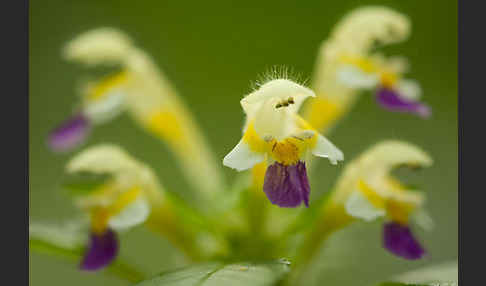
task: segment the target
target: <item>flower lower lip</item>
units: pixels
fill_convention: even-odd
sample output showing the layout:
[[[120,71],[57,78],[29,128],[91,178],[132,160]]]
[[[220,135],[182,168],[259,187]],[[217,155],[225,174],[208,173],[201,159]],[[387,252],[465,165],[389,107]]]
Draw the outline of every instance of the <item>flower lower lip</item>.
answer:
[[[414,260],[422,258],[425,254],[425,251],[419,243],[414,237],[409,227],[408,226],[393,222],[389,222],[384,225],[383,238],[383,243],[384,247],[392,253],[396,255],[410,260]]]
[[[376,92],[376,99],[379,104],[386,109],[393,111],[413,113],[421,117],[425,118],[430,117],[431,113],[430,108],[426,105],[417,101],[402,98],[398,93],[393,90],[385,88],[379,88]]]
[[[100,269],[110,264],[114,260],[117,255],[119,247],[118,239],[116,233],[108,228],[104,233],[98,234],[93,232],[90,237],[90,244],[82,260],[80,267],[82,270],[89,271],[95,271]]]
[[[58,127],[51,131],[48,137],[48,145],[53,151],[58,152],[62,152],[67,151],[73,148],[81,143],[85,139],[90,128],[90,124],[89,121],[83,114],[79,113],[65,121]]]
[[[286,165],[276,162],[268,167],[265,176],[263,189],[269,199],[272,203],[282,207],[297,207],[303,202],[308,208],[309,202],[310,186],[308,181],[305,164],[304,162],[300,161],[293,165]]]

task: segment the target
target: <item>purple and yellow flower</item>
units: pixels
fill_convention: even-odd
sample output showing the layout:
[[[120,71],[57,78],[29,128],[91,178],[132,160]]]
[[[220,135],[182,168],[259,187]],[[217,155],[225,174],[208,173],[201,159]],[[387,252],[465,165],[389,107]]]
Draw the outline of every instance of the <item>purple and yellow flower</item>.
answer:
[[[374,89],[377,102],[383,107],[392,111],[413,113],[425,118],[430,115],[430,108],[419,101],[421,90],[417,82],[402,78],[407,66],[405,61],[400,58],[394,58],[386,59],[375,52],[379,48],[404,41],[409,37],[411,29],[410,19],[405,15],[387,7],[375,6],[359,7],[345,15],[332,30],[328,39],[322,42],[317,58],[311,87],[316,92],[317,98],[305,106],[304,117],[315,129],[325,134],[345,115],[349,112],[359,97],[359,93],[364,89]]]
[[[110,264],[117,256],[119,249],[118,233],[145,222],[149,215],[153,201],[163,201],[160,191],[160,187],[150,169],[135,160],[119,148],[111,145],[102,145],[85,150],[73,158],[67,166],[68,173],[72,175],[87,176],[92,179],[85,178],[78,183],[68,184],[69,188],[74,191],[75,204],[88,215],[90,223],[90,238],[80,265],[81,269],[91,271],[100,269]]]
[[[226,188],[221,172],[221,167],[212,153],[203,134],[199,128],[198,123],[179,96],[177,91],[147,53],[139,47],[123,32],[112,28],[97,28],[81,34],[68,42],[63,51],[63,55],[66,60],[90,67],[107,67],[118,71],[98,80],[85,82],[80,89],[80,101],[73,115],[48,135],[48,146],[55,151],[62,152],[71,150],[82,143],[93,126],[109,122],[125,111],[131,115],[135,122],[144,129],[163,141],[175,155],[176,161],[191,184],[206,196],[210,197]]]
[[[431,114],[430,108],[425,104],[420,102],[420,97],[422,92],[419,84],[414,80],[404,79],[402,74],[406,71],[407,65],[404,59],[400,58],[394,58],[386,59],[379,55],[363,56],[343,54],[340,58],[342,65],[338,70],[338,80],[345,85],[354,89],[374,89],[376,100],[380,106],[390,111],[403,112],[415,114],[423,118],[428,118]]]
[[[48,145],[53,151],[60,152],[68,151],[82,143],[86,138],[92,126],[104,123],[114,118],[123,111],[127,92],[128,77],[126,72],[121,72],[114,75],[106,77],[98,82],[86,84],[81,94],[81,103],[79,109],[70,117],[58,127],[51,131],[48,137]]]
[[[426,153],[411,144],[397,141],[388,141],[378,144],[350,163],[345,169],[337,184],[336,188],[324,210],[327,215],[336,210],[342,210],[349,219],[360,219],[366,221],[370,221],[380,218],[384,218],[383,245],[387,250],[396,255],[408,259],[418,259],[423,257],[427,252],[415,237],[410,226],[411,219],[425,227],[430,223],[430,219],[425,214],[423,207],[425,199],[423,193],[406,187],[391,175],[391,171],[397,167],[407,167],[414,168],[431,165],[432,161]]]
[[[240,171],[247,170],[262,162],[266,162],[268,166],[264,177],[263,190],[271,202],[281,207],[297,207],[303,202],[308,207],[309,201],[310,187],[307,176],[305,160],[311,155],[328,158],[332,164],[336,164],[343,159],[343,153],[328,140],[318,133],[297,114],[300,107],[306,98],[315,96],[311,90],[287,79],[274,79],[263,84],[258,89],[244,97],[240,103],[246,115],[246,121],[243,137],[230,153],[225,156],[222,164]]]

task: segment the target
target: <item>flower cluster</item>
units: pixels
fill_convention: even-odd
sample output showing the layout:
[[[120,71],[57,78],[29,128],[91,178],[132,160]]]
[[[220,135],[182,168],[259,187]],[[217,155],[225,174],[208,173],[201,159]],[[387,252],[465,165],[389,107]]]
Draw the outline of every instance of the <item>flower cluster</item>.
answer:
[[[327,198],[310,202],[311,161],[312,156],[327,158],[333,166],[344,160],[343,152],[321,134],[327,134],[332,126],[349,111],[361,89],[374,89],[378,103],[389,110],[413,113],[423,117],[431,116],[430,108],[419,101],[421,90],[417,82],[402,78],[408,64],[399,57],[386,58],[373,50],[376,43],[387,44],[399,42],[408,37],[410,24],[405,16],[384,7],[366,7],[352,12],[339,23],[321,48],[312,85],[308,87],[285,76],[276,76],[258,84],[256,88],[241,99],[240,104],[246,116],[241,139],[222,161],[222,165],[241,171],[252,169],[253,182],[245,175],[239,176],[230,193],[222,178],[222,167],[210,150],[195,120],[165,76],[156,67],[149,56],[120,31],[103,28],[84,33],[69,43],[65,50],[66,58],[89,66],[116,65],[120,70],[98,81],[85,84],[81,90],[81,102],[75,114],[48,135],[48,145],[55,151],[70,151],[84,141],[92,126],[109,121],[126,109],[140,126],[163,141],[175,155],[176,160],[202,200],[192,204],[179,199],[163,189],[152,169],[115,145],[106,144],[90,147],[74,156],[67,165],[68,180],[64,186],[71,191],[75,204],[88,220],[88,236],[81,259],[81,270],[97,270],[107,266],[116,258],[120,246],[117,233],[142,224],[165,236],[189,258],[195,261],[220,259],[233,261],[242,257],[253,259],[289,255],[299,263],[298,268],[302,270],[328,235],[354,221],[384,219],[383,247],[394,254],[405,259],[420,259],[427,253],[411,231],[412,221],[425,226],[428,222],[423,208],[425,200],[423,193],[402,183],[391,174],[394,169],[403,166],[412,168],[430,166],[433,160],[418,147],[402,141],[382,141],[345,165],[345,169]],[[278,211],[287,213],[283,225],[292,231],[273,232],[250,226],[256,219],[261,226]],[[298,233],[301,251],[295,254],[287,242]],[[287,208],[297,208],[303,204],[298,213]],[[262,196],[248,196],[253,191]]]

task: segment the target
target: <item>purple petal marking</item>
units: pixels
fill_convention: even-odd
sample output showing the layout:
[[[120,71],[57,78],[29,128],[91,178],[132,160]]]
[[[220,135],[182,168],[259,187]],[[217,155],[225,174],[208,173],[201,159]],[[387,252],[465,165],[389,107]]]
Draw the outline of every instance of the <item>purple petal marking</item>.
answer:
[[[390,89],[384,88],[379,88],[376,92],[376,100],[382,107],[391,111],[414,113],[423,118],[427,118],[431,116],[431,111],[430,107],[422,103],[401,97],[396,91]]]
[[[90,237],[90,243],[88,248],[84,255],[84,256],[80,265],[80,269],[87,271],[95,271],[100,269],[110,264],[114,259],[117,255],[119,249],[119,245],[117,236],[115,232],[109,229],[104,232],[105,233],[99,234],[92,233]]]
[[[396,255],[410,260],[414,260],[422,258],[425,254],[425,251],[419,243],[413,236],[409,227],[395,222],[391,222],[384,225],[383,238],[383,245],[387,250]]]
[[[310,187],[306,171],[305,162],[300,161],[296,164],[287,166],[277,162],[269,166],[266,171],[263,189],[272,204],[275,204],[281,207],[296,207],[300,205],[302,200],[307,208],[309,205],[309,201]]]
[[[64,152],[69,150],[80,144],[85,138],[90,128],[89,120],[83,115],[79,113],[65,121],[61,125],[50,132],[48,136],[48,145],[53,151],[58,152]]]

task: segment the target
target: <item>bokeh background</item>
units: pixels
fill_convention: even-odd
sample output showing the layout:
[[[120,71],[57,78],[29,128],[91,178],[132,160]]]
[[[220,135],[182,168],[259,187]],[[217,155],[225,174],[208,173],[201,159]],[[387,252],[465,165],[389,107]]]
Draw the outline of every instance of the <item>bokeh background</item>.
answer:
[[[433,107],[433,117],[426,121],[410,115],[391,113],[380,109],[369,94],[364,93],[352,111],[329,136],[345,153],[348,161],[376,142],[383,139],[403,139],[421,146],[433,156],[436,165],[421,172],[416,180],[428,194],[428,208],[437,225],[432,232],[417,231],[430,253],[425,260],[410,262],[393,257],[381,248],[381,229],[379,224],[357,224],[334,235],[311,270],[306,285],[369,285],[410,269],[457,258],[458,227],[457,128],[457,2],[452,0],[442,1],[323,1],[226,1],[150,1],[46,0],[30,2],[30,125],[29,129],[30,220],[61,220],[75,214],[75,209],[59,187],[63,167],[72,154],[54,155],[46,148],[45,139],[49,130],[69,115],[76,100],[75,88],[82,73],[80,67],[64,62],[59,55],[62,46],[77,34],[100,26],[118,27],[132,36],[137,44],[147,50],[177,88],[197,118],[219,158],[223,158],[239,139],[243,116],[238,100],[250,90],[251,82],[275,64],[290,67],[305,78],[311,76],[318,48],[336,22],[348,11],[362,5],[376,4],[388,6],[408,15],[413,22],[413,32],[409,41],[383,49],[388,55],[402,54],[408,57],[413,67],[409,76],[420,81],[424,91],[424,100]],[[125,114],[113,122],[96,128],[86,145],[108,142],[117,143],[142,160],[150,163],[168,189],[188,197],[192,191],[172,162],[173,158],[159,141],[144,132]],[[153,274],[184,264],[179,254],[168,242],[139,227],[122,236],[122,254]],[[54,285],[127,285],[115,278],[78,272],[75,265],[49,257],[30,253],[30,282],[31,286]],[[329,190],[342,168],[320,164],[314,177],[312,199]],[[228,181],[236,175],[231,169],[225,169]]]

